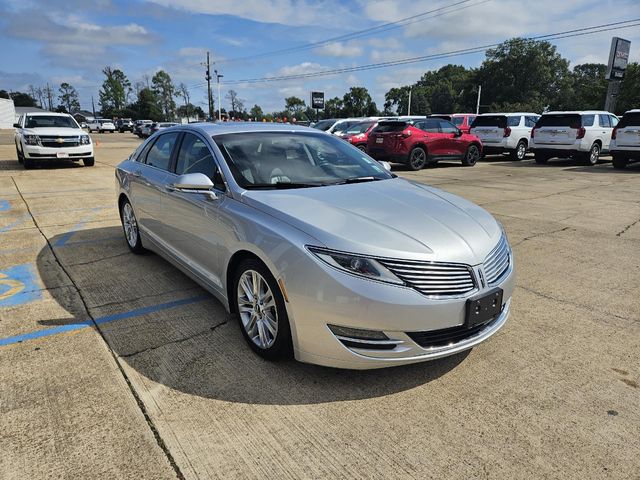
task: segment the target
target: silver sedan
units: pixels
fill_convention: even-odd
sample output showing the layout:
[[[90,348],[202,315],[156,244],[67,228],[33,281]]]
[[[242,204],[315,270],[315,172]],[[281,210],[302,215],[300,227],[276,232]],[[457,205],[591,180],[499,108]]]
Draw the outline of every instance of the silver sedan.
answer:
[[[162,130],[147,140],[116,169],[118,204],[128,247],[137,254],[147,248],[166,258],[218,298],[229,311],[237,315],[243,336],[256,353],[270,360],[293,355],[300,361],[342,368],[368,369],[425,361],[468,350],[496,333],[507,321],[515,279],[512,252],[502,226],[485,210],[463,199],[431,187],[392,175],[388,164],[380,163],[336,137],[313,129],[288,125],[239,123],[235,124],[189,124]]]

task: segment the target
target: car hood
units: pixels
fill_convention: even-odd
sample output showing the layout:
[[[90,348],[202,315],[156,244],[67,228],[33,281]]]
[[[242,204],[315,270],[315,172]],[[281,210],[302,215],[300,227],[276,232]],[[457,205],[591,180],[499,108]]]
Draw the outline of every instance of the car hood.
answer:
[[[301,230],[319,241],[326,248],[348,252],[384,257],[463,263],[473,265],[483,262],[486,256],[497,243],[501,235],[501,227],[487,211],[459,197],[425,185],[397,178],[395,179],[355,184],[285,190],[250,190],[243,194],[244,202]]]
[[[58,136],[65,137],[74,136],[78,136],[86,133],[81,130],[82,129],[68,128],[51,127],[49,128],[26,128],[22,130],[22,133],[26,135]]]

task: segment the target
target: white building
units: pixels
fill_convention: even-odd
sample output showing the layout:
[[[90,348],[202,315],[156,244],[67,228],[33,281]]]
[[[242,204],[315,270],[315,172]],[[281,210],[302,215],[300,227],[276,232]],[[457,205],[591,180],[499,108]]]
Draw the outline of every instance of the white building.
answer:
[[[0,129],[8,129],[13,128],[13,125],[16,121],[16,114],[13,100],[11,99],[0,98]]]

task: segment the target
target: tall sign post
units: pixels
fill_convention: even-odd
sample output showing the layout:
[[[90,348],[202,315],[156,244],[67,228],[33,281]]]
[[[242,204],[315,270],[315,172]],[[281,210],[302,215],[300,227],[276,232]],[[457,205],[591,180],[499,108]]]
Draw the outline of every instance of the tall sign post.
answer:
[[[624,77],[628,62],[630,49],[630,41],[617,37],[613,37],[612,40],[606,76],[609,83],[604,107],[605,111],[614,112],[617,98],[619,94],[621,83]]]
[[[316,123],[319,119],[319,109],[324,109],[325,107],[324,92],[311,92],[311,107],[316,110]]]

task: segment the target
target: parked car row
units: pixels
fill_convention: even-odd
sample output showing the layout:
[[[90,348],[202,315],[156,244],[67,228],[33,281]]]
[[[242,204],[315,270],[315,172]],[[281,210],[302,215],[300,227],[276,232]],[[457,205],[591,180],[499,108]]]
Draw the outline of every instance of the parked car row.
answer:
[[[473,166],[479,158],[492,154],[508,154],[512,160],[523,160],[528,152],[533,152],[536,163],[543,164],[553,157],[580,159],[588,165],[595,165],[603,152],[612,154],[614,168],[623,168],[631,161],[640,160],[640,109],[628,111],[621,119],[609,112],[601,111],[547,112],[541,115],[529,112],[470,114],[436,114],[424,116],[376,117],[322,120],[313,127],[336,135],[377,159],[405,164],[414,171],[442,160],[460,160],[464,166]]]

